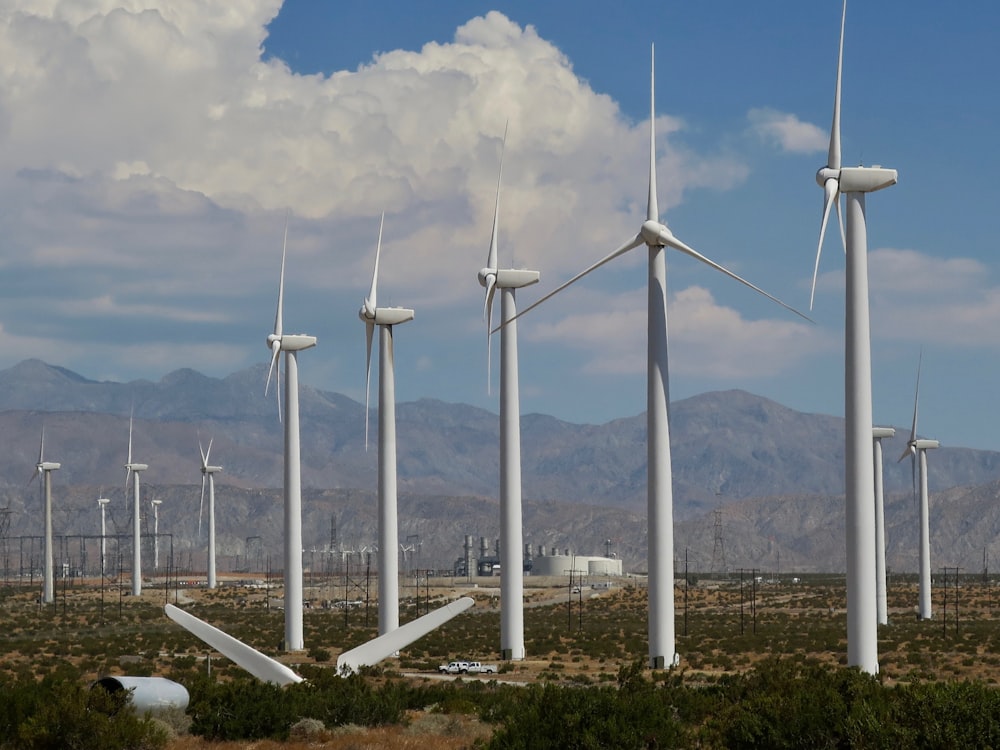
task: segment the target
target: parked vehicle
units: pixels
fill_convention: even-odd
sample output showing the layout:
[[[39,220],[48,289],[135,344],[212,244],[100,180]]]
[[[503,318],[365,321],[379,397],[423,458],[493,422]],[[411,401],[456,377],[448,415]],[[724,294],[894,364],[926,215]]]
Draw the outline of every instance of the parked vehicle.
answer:
[[[447,674],[466,674],[469,670],[470,662],[461,660],[450,661],[448,664],[443,664],[438,667],[440,673]]]
[[[486,664],[476,661],[468,662],[468,673],[473,674],[496,674],[498,671],[498,665],[494,664]]]

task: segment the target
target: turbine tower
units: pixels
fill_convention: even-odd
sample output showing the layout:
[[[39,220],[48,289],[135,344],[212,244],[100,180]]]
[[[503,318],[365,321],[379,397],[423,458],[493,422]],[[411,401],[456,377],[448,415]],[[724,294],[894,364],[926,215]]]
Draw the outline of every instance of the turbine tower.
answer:
[[[106,507],[110,500],[109,498],[98,498],[97,502],[99,506],[101,515],[101,567],[102,579],[106,570]]]
[[[914,494],[916,490],[916,480],[917,464],[919,460],[919,476],[920,494],[919,515],[920,531],[919,566],[919,619],[925,620],[933,618],[931,591],[931,573],[929,531],[929,506],[926,451],[940,447],[939,440],[917,439],[917,419],[920,373],[920,364],[918,360],[917,382],[911,431],[907,446],[900,458],[900,462],[910,455],[912,469],[914,476]]]
[[[506,136],[505,128],[497,185],[493,228],[486,266],[478,272],[479,283],[486,289],[485,310],[488,345],[488,379],[491,379],[491,334],[493,301],[496,289],[501,289],[500,445],[500,474],[499,485],[501,524],[500,530],[501,590],[500,603],[501,607],[500,646],[501,658],[508,660],[523,660],[526,656],[524,639],[522,542],[523,538],[519,390],[517,351],[516,289],[538,283],[540,272],[520,269],[499,269],[497,252],[500,191]]]
[[[642,244],[648,247],[647,412],[648,571],[649,607],[649,667],[662,668],[678,664],[679,656],[675,650],[673,543],[673,512],[668,410],[669,396],[668,375],[666,269],[664,249],[669,247],[695,258],[774,301],[797,315],[801,314],[776,298],[681,242],[659,218],[656,188],[655,161],[655,113],[652,54],[651,48],[651,88],[648,196],[646,218],[636,236],[518,314],[524,314],[592,271]]]
[[[284,352],[285,372],[284,467],[284,579],[285,621],[284,650],[289,651],[304,650],[303,623],[302,529],[301,508],[301,476],[297,352],[316,346],[316,337],[303,334],[284,334],[283,329],[283,296],[288,222],[286,217],[276,314],[273,333],[267,336],[266,343],[272,354],[265,387],[265,397],[278,364],[279,355]],[[281,419],[280,378],[278,374],[276,391],[278,399],[279,419]]]
[[[53,548],[51,484],[51,472],[60,469],[61,463],[45,461],[44,456],[44,426],[41,435],[38,461],[29,483],[37,476],[41,481],[41,488],[44,494],[44,564],[43,603],[49,604],[54,602],[54,571]]]
[[[366,444],[367,448],[370,372],[371,353],[375,327],[379,326],[379,389],[378,408],[379,420],[378,443],[379,584],[378,589],[379,635],[384,635],[399,628],[399,555],[398,548],[396,432],[395,414],[393,326],[412,320],[415,314],[412,309],[377,306],[377,291],[378,271],[384,216],[383,212],[380,224],[372,281],[369,293],[359,311],[359,317],[366,325]]]
[[[159,555],[158,532],[158,509],[163,500],[155,499],[150,501],[153,510],[154,524],[154,575],[159,569]]]
[[[199,516],[199,539],[201,532],[201,521],[204,504],[206,480],[209,488],[209,498],[208,521],[209,526],[208,541],[207,588],[216,589],[216,539],[215,516],[214,473],[222,471],[222,467],[209,465],[209,459],[213,441],[211,439],[207,451],[203,450],[199,440],[199,449],[201,457],[201,471],[203,475]]]
[[[827,165],[817,170],[816,181],[824,190],[824,204],[810,302],[812,306],[822,246],[831,210],[835,204],[840,218],[839,195],[847,195],[847,235],[842,237],[846,254],[845,345],[845,439],[847,584],[847,663],[871,674],[878,673],[875,539],[874,506],[874,470],[871,452],[872,428],[871,363],[865,195],[896,184],[897,171],[880,167],[841,167],[840,114],[844,32],[846,17],[846,0],[843,7],[834,104]]]
[[[887,589],[885,555],[884,494],[882,438],[892,438],[895,434],[895,428],[874,427],[872,431],[873,441],[875,508],[876,579],[877,623],[881,625],[888,624],[887,605]]]
[[[125,494],[127,499],[129,479],[134,476],[133,491],[133,559],[132,582],[132,596],[138,597],[141,593],[142,584],[141,573],[141,549],[140,474],[148,468],[147,464],[134,463],[132,456],[132,445],[133,417],[130,413],[130,420],[127,462],[125,466],[126,471]]]

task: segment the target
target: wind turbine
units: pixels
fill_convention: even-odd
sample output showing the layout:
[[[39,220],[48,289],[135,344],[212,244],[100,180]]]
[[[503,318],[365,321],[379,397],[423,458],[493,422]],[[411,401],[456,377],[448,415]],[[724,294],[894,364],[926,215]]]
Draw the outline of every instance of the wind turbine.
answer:
[[[839,195],[847,198],[845,249],[846,254],[845,345],[845,430],[848,666],[856,666],[871,674],[878,673],[876,583],[875,571],[874,474],[870,443],[872,436],[871,358],[867,261],[867,234],[864,195],[896,184],[897,171],[880,167],[841,167],[840,113],[844,33],[846,14],[846,0],[843,7],[834,105],[827,165],[818,170],[815,180],[824,190],[824,206],[814,270],[812,298],[814,294],[821,250],[831,209],[835,204],[840,214]]]
[[[102,579],[106,570],[106,507],[111,499],[102,497],[97,499],[101,515],[101,567]]]
[[[876,579],[877,623],[881,625],[888,624],[887,607],[887,594],[885,552],[884,498],[883,464],[882,439],[891,438],[895,435],[895,428],[873,427],[872,431],[873,441],[875,508]]]
[[[158,530],[158,508],[162,503],[161,499],[150,500],[153,511],[154,521],[154,573],[158,572],[159,567]]]
[[[538,282],[540,275],[537,271],[498,268],[498,224],[503,161],[507,132],[505,128],[497,185],[493,227],[486,266],[479,271],[477,278],[486,291],[485,306],[488,346],[488,380],[491,380],[491,333],[493,300],[497,288],[501,291],[500,449],[500,474],[499,485],[501,524],[500,532],[501,586],[501,625],[500,630],[501,658],[508,660],[523,660],[526,654],[524,638],[522,538],[523,539],[519,393],[516,309],[515,290]]]
[[[208,530],[208,554],[207,585],[209,589],[216,589],[216,553],[215,518],[214,473],[222,471],[222,466],[212,466],[208,463],[213,440],[210,441],[207,451],[203,450],[199,440],[199,449],[201,457],[201,471],[203,475],[199,516],[199,539],[201,532],[201,526],[202,510],[204,506],[205,488],[207,479],[209,491]]]
[[[926,450],[940,448],[939,440],[917,439],[917,417],[919,393],[920,365],[918,360],[918,367],[912,426],[907,446],[900,458],[900,462],[910,455],[915,480],[919,460],[920,503],[919,507],[920,537],[919,562],[919,619],[932,619],[930,546],[929,539],[929,506]],[[916,482],[914,480],[914,494],[916,491]]]
[[[297,352],[316,346],[316,337],[303,334],[284,334],[283,329],[283,298],[288,221],[286,215],[277,305],[273,334],[268,335],[266,342],[272,353],[265,389],[266,396],[272,376],[276,371],[280,353],[285,352],[284,482],[284,577],[285,623],[284,646],[286,651],[304,650],[303,620],[302,529],[301,506],[301,475]],[[277,391],[279,415],[281,420],[280,387],[280,375],[278,375]]]
[[[413,309],[377,306],[377,281],[384,216],[383,212],[380,224],[371,287],[359,311],[359,318],[366,324],[366,443],[367,447],[371,351],[375,327],[379,326],[378,474],[379,551],[378,555],[379,577],[378,595],[379,635],[385,635],[399,627],[399,554],[397,548],[398,533],[396,435],[394,378],[393,327],[414,319]]]
[[[651,89],[648,193],[646,219],[635,237],[514,316],[519,317],[591,272],[632,249],[646,244],[648,250],[647,407],[647,473],[649,637],[649,667],[661,668],[677,665],[680,660],[675,648],[673,580],[673,512],[668,409],[668,364],[665,247],[673,248],[706,264],[745,285],[805,319],[800,313],[758,287],[697,252],[676,238],[668,226],[660,222],[657,200],[655,166],[655,112],[653,74],[653,56],[651,47]]]
[[[52,513],[51,482],[51,472],[60,468],[61,463],[45,461],[44,456],[44,426],[41,432],[39,455],[34,472],[29,480],[29,484],[38,476],[42,482],[40,487],[44,494],[44,540],[45,544],[44,563],[43,602],[49,604],[54,602],[54,571],[53,548]]]
[[[125,466],[126,471],[125,492],[127,498],[129,480],[134,474],[133,493],[133,559],[132,582],[132,596],[140,596],[142,587],[141,572],[141,544],[140,477],[141,472],[149,469],[147,464],[134,463],[132,457],[133,414],[130,414],[130,420],[127,462]]]

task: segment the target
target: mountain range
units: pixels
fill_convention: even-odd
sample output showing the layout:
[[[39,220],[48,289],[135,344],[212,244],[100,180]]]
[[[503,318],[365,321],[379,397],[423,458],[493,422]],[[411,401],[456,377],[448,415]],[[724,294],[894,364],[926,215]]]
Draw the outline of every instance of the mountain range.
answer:
[[[0,506],[9,508],[8,546],[19,536],[40,534],[37,487],[25,485],[35,466],[43,423],[46,459],[63,463],[55,478],[56,534],[94,534],[99,530],[98,495],[110,496],[111,523],[126,530],[130,507],[122,494],[130,415],[134,415],[133,457],[150,465],[142,479],[146,499],[161,499],[160,528],[196,566],[205,543],[197,538],[201,474],[198,444],[212,442],[212,461],[225,467],[216,477],[220,554],[235,561],[261,538],[261,547],[280,559],[281,537],[282,430],[273,397],[263,398],[264,364],[218,379],[182,368],[157,381],[100,382],[37,360],[27,360],[0,372]],[[677,554],[687,549],[695,566],[727,566],[843,570],[844,423],[841,417],[801,413],[744,391],[709,392],[670,404]],[[597,425],[571,424],[543,414],[522,415],[522,463],[526,544],[595,555],[610,550],[624,559],[627,568],[642,569],[645,559],[645,416],[640,414]],[[401,541],[414,545],[420,566],[447,567],[461,554],[464,536],[485,537],[491,547],[498,533],[498,414],[463,404],[423,399],[396,405]],[[371,420],[371,449],[365,450],[365,406],[342,395],[302,385],[300,389],[305,548],[327,549],[333,534],[339,546],[358,550],[375,540],[376,418]],[[945,446],[929,455],[933,560],[978,571],[990,558],[999,523],[993,510],[1000,487],[1000,453]],[[917,519],[910,460],[896,461],[906,448],[908,426],[884,442],[890,567],[911,571],[916,569]]]

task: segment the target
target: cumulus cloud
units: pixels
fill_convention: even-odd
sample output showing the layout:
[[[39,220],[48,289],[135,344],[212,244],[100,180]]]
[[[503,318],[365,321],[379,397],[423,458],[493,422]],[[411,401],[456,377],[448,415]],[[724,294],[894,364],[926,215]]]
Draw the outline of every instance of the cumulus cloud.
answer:
[[[830,351],[832,344],[818,329],[801,322],[776,319],[748,320],[735,309],[718,303],[706,288],[693,286],[681,290],[668,299],[668,341],[671,373],[721,381],[732,378],[751,379],[772,376],[821,351]],[[646,352],[647,317],[645,288],[611,296],[590,294],[585,305],[578,306],[586,312],[562,315],[559,321],[532,325],[525,335],[528,340],[569,346],[583,352],[588,358],[582,371],[593,374],[645,373],[647,367]]]
[[[97,0],[85,4],[25,0],[0,7],[0,199],[5,207],[0,322],[21,341],[48,337],[60,363],[92,373],[88,360],[131,362],[152,377],[161,362],[207,368],[212,361],[234,366],[257,360],[263,331],[271,322],[284,213],[290,207],[287,316],[311,325],[323,341],[356,339],[355,320],[335,318],[329,310],[348,294],[354,310],[368,284],[379,213],[386,212],[380,292],[388,301],[422,310],[476,309],[475,273],[486,257],[502,134],[509,120],[500,227],[500,258],[558,278],[578,269],[581,254],[598,256],[634,234],[645,211],[649,122],[631,122],[608,95],[594,91],[556,45],[496,11],[457,27],[452,41],[381,53],[359,69],[300,76],[279,59],[263,59],[268,22],[280,11],[280,0]],[[727,153],[700,153],[679,144],[686,123],[674,114],[656,117],[660,209],[665,215],[693,187],[726,190],[748,178],[747,166]],[[208,323],[225,344],[196,362],[180,360],[174,347],[191,339],[191,326]],[[57,347],[74,339],[77,325],[126,331],[82,350]],[[443,358],[427,352],[418,365],[428,372]],[[7,350],[13,359],[40,353],[15,346]],[[633,367],[625,354],[619,364],[603,367]]]
[[[796,115],[767,108],[753,108],[747,115],[752,131],[763,140],[777,146],[783,151],[794,153],[811,153],[827,150],[829,143],[829,133],[817,126],[800,120]]]

